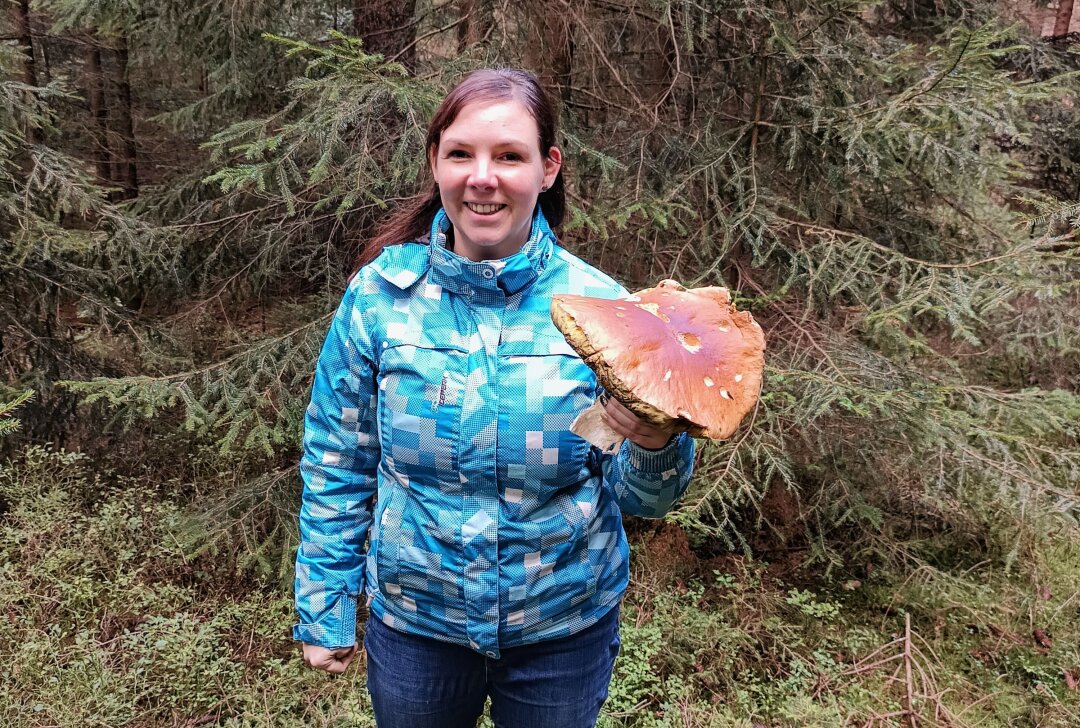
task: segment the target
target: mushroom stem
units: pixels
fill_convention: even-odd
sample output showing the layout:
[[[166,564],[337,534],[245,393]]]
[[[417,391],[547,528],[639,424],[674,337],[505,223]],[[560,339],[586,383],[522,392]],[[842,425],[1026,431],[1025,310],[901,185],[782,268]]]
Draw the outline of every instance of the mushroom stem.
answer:
[[[601,450],[604,454],[612,454],[619,450],[625,438],[610,427],[602,417],[605,408],[601,401],[597,400],[588,408],[581,412],[572,424],[570,430]]]

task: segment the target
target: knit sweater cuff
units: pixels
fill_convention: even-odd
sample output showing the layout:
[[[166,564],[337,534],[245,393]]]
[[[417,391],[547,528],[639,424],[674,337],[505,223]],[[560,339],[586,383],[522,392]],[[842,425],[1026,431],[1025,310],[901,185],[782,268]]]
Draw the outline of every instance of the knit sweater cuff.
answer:
[[[663,448],[655,450],[644,448],[629,440],[626,441],[626,454],[628,463],[636,470],[647,473],[662,473],[677,467],[680,462],[680,449],[684,439],[689,436],[685,433],[681,433],[672,437]]]

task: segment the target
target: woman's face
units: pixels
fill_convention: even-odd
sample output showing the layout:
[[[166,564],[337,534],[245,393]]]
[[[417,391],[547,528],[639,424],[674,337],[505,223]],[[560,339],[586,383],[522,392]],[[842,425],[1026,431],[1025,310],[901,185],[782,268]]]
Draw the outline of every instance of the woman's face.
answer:
[[[457,253],[471,260],[503,258],[516,253],[528,239],[534,209],[541,189],[552,185],[561,165],[561,150],[553,146],[543,154],[538,145],[539,133],[535,120],[521,103],[511,100],[494,102],[474,102],[463,107],[452,124],[443,131],[437,148],[430,150],[432,172],[439,187],[442,204],[454,228],[454,248]]]

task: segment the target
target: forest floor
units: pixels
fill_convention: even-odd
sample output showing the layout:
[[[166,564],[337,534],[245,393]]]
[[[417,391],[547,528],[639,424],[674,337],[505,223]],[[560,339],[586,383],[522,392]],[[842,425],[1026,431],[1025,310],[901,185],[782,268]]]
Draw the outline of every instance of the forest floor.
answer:
[[[846,569],[809,567],[809,552],[797,549],[765,559],[718,552],[692,540],[676,524],[635,520],[628,524],[632,546],[632,583],[622,610],[622,649],[600,726],[725,726],[752,728],[791,726],[1026,726],[1074,728],[1080,723],[1080,541],[1067,527],[1001,562],[968,560],[952,548],[952,560],[903,568],[866,562]],[[85,457],[31,449],[0,472],[0,726],[49,726],[373,726],[361,659],[346,676],[334,677],[305,668],[289,633],[293,620],[289,550],[283,547],[276,562],[239,561],[239,539],[197,542],[190,496],[159,485],[95,477]]]

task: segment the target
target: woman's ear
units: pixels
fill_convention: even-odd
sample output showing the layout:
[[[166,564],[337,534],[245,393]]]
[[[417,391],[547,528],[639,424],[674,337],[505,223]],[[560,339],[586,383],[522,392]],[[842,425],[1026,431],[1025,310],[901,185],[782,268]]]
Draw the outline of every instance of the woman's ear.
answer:
[[[544,185],[545,189],[550,188],[559,172],[562,165],[562,159],[561,150],[555,146],[551,146],[545,157],[544,162],[545,175],[544,176]]]

